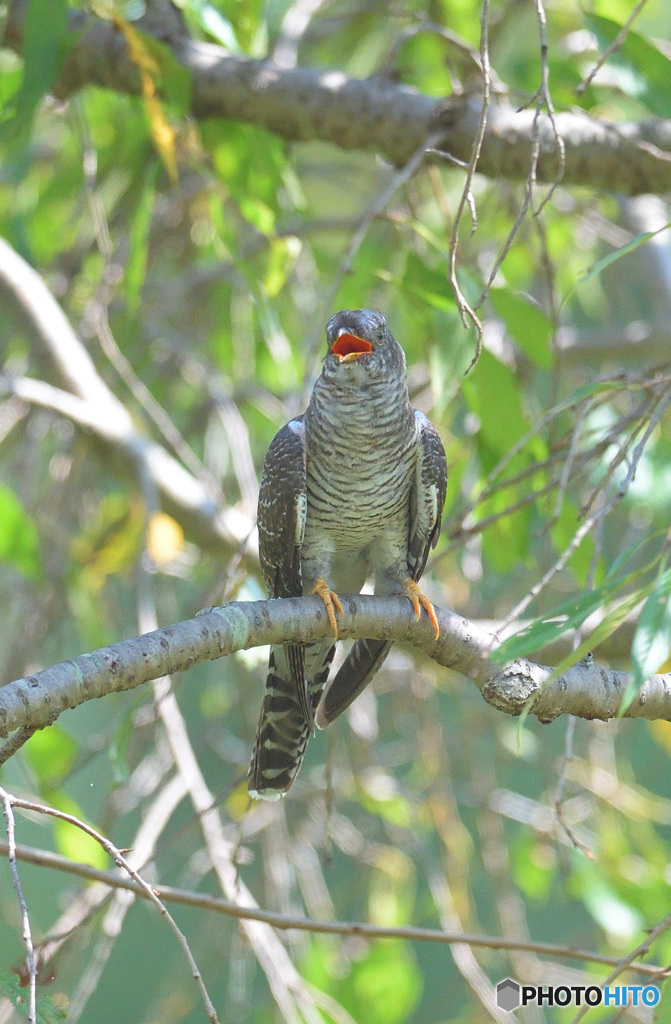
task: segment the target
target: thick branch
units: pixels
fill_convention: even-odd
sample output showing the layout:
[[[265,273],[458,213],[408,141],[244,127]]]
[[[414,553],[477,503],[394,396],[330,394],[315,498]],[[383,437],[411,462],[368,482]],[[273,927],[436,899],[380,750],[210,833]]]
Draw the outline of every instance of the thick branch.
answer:
[[[189,620],[94,651],[0,687],[0,737],[8,736],[16,729],[49,725],[60,713],[93,698],[135,687],[162,675],[182,671],[203,660],[215,659],[242,649],[286,641],[305,642],[330,635],[330,629],[323,603],[317,596],[269,601],[232,603]],[[552,669],[521,659],[501,670],[491,662],[489,654],[493,638],[475,624],[451,611],[436,608],[441,632],[437,642],[427,617],[416,620],[409,602],[403,598],[342,595],[345,615],[339,622],[341,639],[369,637],[409,642],[433,660],[470,678],[490,704],[509,714],[518,715],[531,704],[531,712],[545,723],[567,712],[587,719],[609,719],[617,714],[628,678],[627,674],[581,663],[548,683]],[[671,720],[671,674],[651,677],[625,715],[630,717]]]
[[[468,161],[481,113],[479,94],[468,93],[440,101],[379,76],[357,81],[338,71],[315,68],[281,68],[271,62],[230,55],[221,47],[189,39],[170,5],[157,4],[139,26],[170,45],[178,61],[190,72],[192,83],[192,112],[197,118],[222,117],[246,121],[292,140],[324,140],[345,149],[374,150],[401,167],[433,132],[442,127],[446,133],[442,145],[452,156]],[[556,115],[554,124],[565,142],[564,182],[624,193],[663,193],[671,190],[671,122],[660,120],[637,124],[605,124],[577,112]],[[74,40],[54,91],[62,99],[91,84],[125,93],[140,94],[138,69],[129,58],[124,40],[113,24],[73,11],[70,23]],[[501,100],[491,103],[477,171],[489,176],[523,180],[527,178],[532,142],[533,110],[516,111]],[[554,182],[558,171],[556,136],[549,118],[537,118],[540,149],[536,180]],[[21,28],[27,0],[14,0],[10,7],[6,36],[7,44],[21,52]]]
[[[94,433],[98,439],[132,465],[135,471],[146,474],[172,510],[193,527],[202,542],[224,544],[237,548],[253,526],[246,516],[233,508],[221,510],[203,482],[192,475],[163,447],[138,429],[129,411],[105,383],[65,315],[38,273],[4,240],[0,238],[0,298],[5,296],[21,309],[59,378],[65,382],[70,390],[65,391],[39,380],[0,377],[0,391],[9,390],[24,401],[54,410]]]

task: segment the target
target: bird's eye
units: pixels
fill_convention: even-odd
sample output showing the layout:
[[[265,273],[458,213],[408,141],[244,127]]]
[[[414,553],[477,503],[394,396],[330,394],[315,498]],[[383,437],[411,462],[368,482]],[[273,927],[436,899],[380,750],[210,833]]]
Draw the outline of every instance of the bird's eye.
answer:
[[[384,335],[382,330],[378,330],[376,333],[377,340],[381,342],[383,339]]]

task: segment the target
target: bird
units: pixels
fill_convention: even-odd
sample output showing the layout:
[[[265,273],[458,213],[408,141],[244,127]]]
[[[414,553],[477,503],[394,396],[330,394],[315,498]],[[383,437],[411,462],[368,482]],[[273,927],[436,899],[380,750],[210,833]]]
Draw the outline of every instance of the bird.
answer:
[[[404,352],[379,311],[364,308],[337,312],[326,324],[327,353],[305,413],[289,421],[272,440],[263,464],[257,515],[261,569],[270,599],[318,594],[324,602],[333,637],[306,643],[272,644],[268,672],[247,784],[251,797],[275,801],[286,794],[296,779],[313,726],[324,728],[347,708],[377,672],[391,648],[391,641],[358,639],[330,684],[326,686],[338,636],[337,617],[343,613],[338,593],[358,593],[370,577],[377,595],[406,595],[412,603],[418,619],[424,608],[438,637],[439,629],[434,607],[418,586],[430,551],[438,541],[447,485],[446,457],[439,433],[426,416],[410,404]]]

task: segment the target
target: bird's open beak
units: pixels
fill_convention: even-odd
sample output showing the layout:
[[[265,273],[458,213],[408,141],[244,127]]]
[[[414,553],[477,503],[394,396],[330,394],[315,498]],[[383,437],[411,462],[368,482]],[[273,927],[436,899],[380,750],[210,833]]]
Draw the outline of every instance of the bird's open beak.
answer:
[[[358,360],[363,354],[370,353],[373,349],[371,343],[359,337],[348,332],[345,328],[341,328],[337,339],[333,345],[331,350],[338,358],[340,362],[346,361],[346,362]]]

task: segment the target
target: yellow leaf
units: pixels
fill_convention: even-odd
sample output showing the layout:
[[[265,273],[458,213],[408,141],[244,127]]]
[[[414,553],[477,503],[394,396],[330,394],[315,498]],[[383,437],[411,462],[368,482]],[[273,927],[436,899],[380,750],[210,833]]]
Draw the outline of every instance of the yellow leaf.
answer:
[[[99,594],[108,577],[134,565],[142,540],[144,524],[144,513],[140,502],[130,503],[121,495],[114,493],[104,499],[79,537],[74,538],[71,544],[72,557],[82,565],[81,579],[87,591]]]
[[[231,817],[237,821],[241,820],[244,815],[250,808],[250,799],[245,779],[240,784],[233,789],[226,800],[226,808]]]
[[[671,651],[669,655],[663,663],[658,669],[656,674],[663,674],[671,672]]]
[[[147,541],[147,549],[156,566],[163,567],[171,563],[184,549],[184,534],[182,528],[171,516],[163,512],[152,514],[149,523]]]
[[[156,149],[167,170],[174,185],[178,180],[175,146],[175,132],[166,120],[161,102],[156,91],[155,80],[160,72],[159,66],[139,33],[125,20],[115,14],[113,18],[114,24],[126,40],[130,59],[137,65],[140,74],[143,97],[150,124],[152,135]]]
[[[649,724],[650,731],[655,739],[667,752],[671,754],[671,722],[659,719],[654,721]]]

